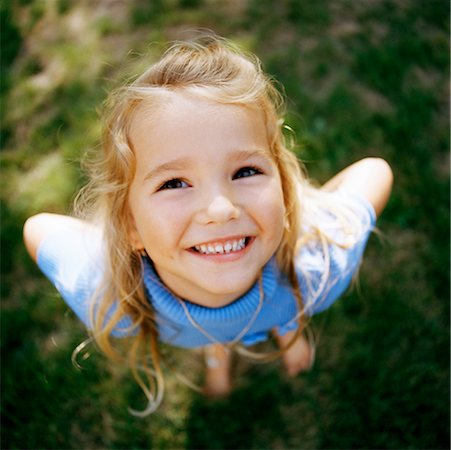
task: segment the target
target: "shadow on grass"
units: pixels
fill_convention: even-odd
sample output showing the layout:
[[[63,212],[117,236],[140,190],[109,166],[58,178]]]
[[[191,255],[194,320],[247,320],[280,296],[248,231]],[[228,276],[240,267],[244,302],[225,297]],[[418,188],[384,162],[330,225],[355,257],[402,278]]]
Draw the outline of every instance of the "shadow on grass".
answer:
[[[282,380],[277,370],[264,371],[254,368],[241,386],[236,389],[228,399],[211,400],[198,396],[194,399],[186,422],[187,438],[186,448],[210,449],[239,448],[268,448],[268,443],[277,440],[286,433],[286,423],[284,419],[282,409],[286,407],[291,391],[289,383]]]

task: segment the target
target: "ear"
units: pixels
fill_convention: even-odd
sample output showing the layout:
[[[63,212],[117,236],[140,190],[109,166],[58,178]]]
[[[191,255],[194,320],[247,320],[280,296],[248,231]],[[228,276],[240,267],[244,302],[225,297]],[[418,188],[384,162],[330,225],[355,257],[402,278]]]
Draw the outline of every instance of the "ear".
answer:
[[[141,240],[139,235],[136,230],[134,230],[129,233],[129,237],[131,246],[134,250],[139,251],[144,249],[144,246]]]
[[[130,244],[133,249],[137,251],[143,250],[144,248],[140,235],[136,227],[136,225],[134,219],[131,214],[129,214],[128,229],[128,235]]]

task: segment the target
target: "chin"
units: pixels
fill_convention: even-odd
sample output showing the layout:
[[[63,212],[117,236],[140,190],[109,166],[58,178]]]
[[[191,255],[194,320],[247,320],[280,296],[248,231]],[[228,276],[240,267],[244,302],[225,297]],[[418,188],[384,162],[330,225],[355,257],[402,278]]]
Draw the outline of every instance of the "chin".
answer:
[[[213,282],[205,289],[208,291],[214,296],[220,297],[220,296],[234,300],[244,295],[247,291],[251,289],[254,284],[258,279],[258,274],[257,276],[238,280],[235,278],[230,281],[222,280],[218,282]]]

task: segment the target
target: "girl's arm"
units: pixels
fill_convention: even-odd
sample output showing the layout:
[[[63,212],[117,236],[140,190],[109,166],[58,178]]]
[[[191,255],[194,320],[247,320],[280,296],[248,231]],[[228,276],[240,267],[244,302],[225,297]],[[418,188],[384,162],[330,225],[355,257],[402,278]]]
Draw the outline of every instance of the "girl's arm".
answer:
[[[102,282],[105,264],[101,231],[98,227],[82,220],[62,215],[44,213],[29,217],[24,226],[24,240],[28,251],[43,273],[55,287],[67,304],[88,328],[92,327],[91,306],[94,300],[93,296]],[[132,322],[128,316],[124,316],[111,334],[118,337],[130,334]],[[105,317],[109,317],[107,311]]]
[[[324,184],[321,189],[327,191],[333,191],[340,187],[346,188],[349,191],[364,196],[373,206],[375,210],[376,216],[379,216],[387,204],[391,192],[393,181],[393,174],[391,169],[387,162],[380,158],[365,158],[349,166],[340,172]]]
[[[24,225],[23,232],[25,245],[30,255],[35,262],[37,261],[37,252],[40,245],[47,236],[57,231],[64,229],[85,229],[92,226],[81,220],[68,216],[49,213],[41,213],[28,218]]]

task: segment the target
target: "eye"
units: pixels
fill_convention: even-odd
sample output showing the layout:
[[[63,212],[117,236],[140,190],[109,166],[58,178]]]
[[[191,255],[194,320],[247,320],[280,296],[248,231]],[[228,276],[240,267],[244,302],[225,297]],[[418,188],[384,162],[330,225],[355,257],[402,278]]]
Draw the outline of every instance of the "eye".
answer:
[[[174,189],[180,189],[184,188],[189,187],[188,183],[179,178],[174,178],[163,183],[157,190],[158,191]]]
[[[251,166],[247,166],[241,168],[234,174],[233,179],[236,179],[250,177],[255,175],[259,175],[263,173],[261,170],[256,167]]]

